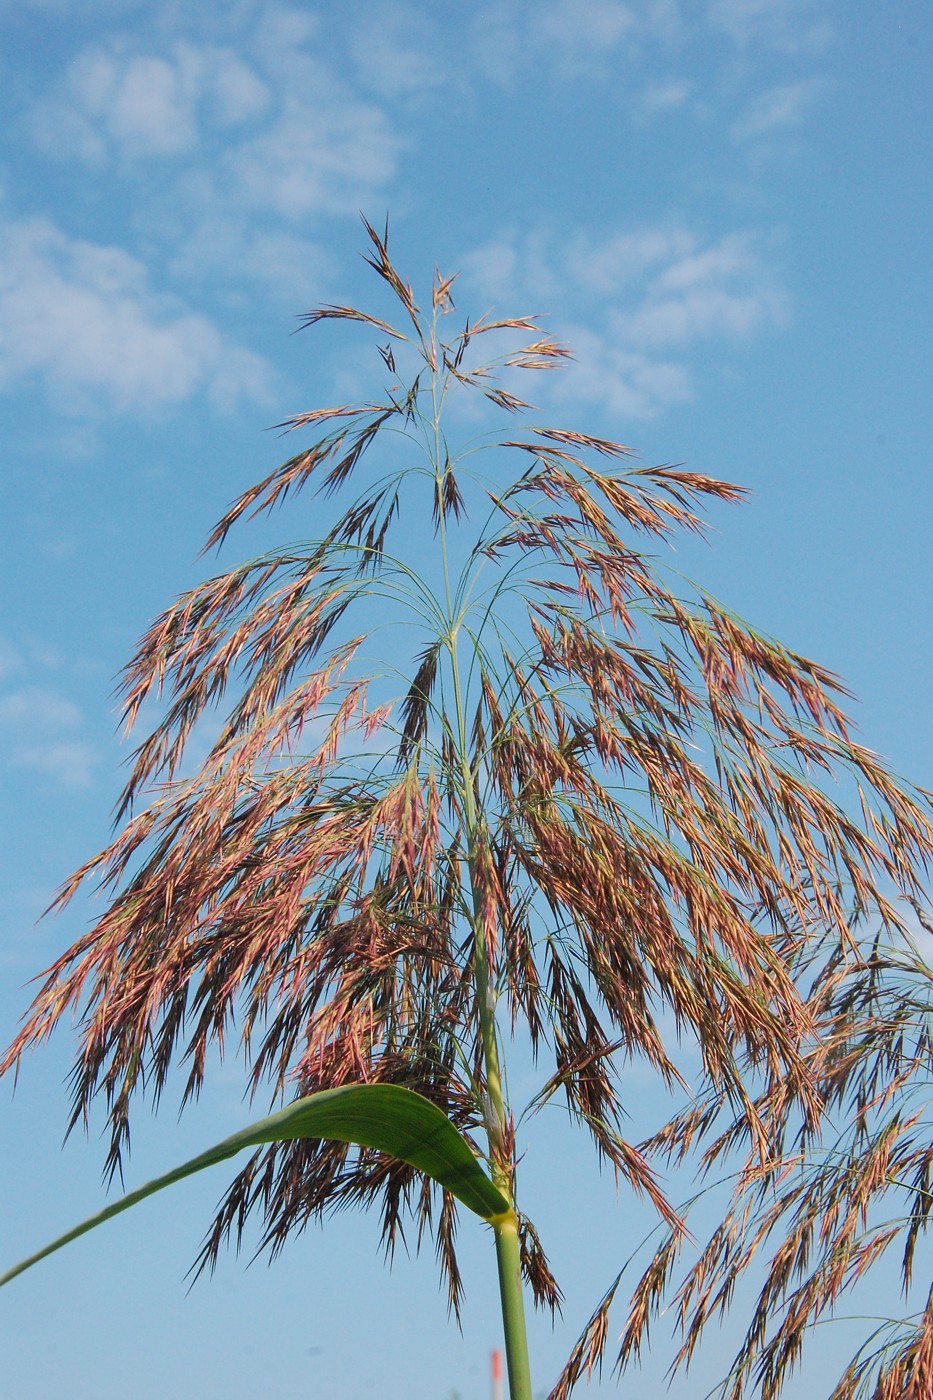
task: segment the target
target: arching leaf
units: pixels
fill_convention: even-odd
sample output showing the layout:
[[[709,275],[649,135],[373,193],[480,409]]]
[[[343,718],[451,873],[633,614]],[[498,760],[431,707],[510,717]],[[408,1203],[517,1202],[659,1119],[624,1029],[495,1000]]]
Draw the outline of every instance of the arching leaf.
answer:
[[[343,1086],[304,1097],[228,1137],[186,1163],[158,1177],[101,1210],[1,1275],[0,1287],[48,1255],[163,1188],[236,1155],[245,1148],[302,1138],[327,1138],[381,1150],[425,1173],[481,1218],[490,1221],[509,1210],[508,1203],[485,1173],[464,1138],[438,1107],[418,1093],[396,1085],[368,1084]]]

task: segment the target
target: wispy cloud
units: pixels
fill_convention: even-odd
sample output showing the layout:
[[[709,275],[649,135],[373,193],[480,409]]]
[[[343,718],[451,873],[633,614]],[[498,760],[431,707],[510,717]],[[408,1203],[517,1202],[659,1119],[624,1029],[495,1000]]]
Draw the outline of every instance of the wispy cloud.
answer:
[[[349,36],[349,52],[359,77],[366,88],[389,100],[431,101],[438,86],[448,88],[457,81],[459,64],[451,63],[450,46],[438,24],[439,14],[428,8],[395,3],[370,12],[365,23],[353,23]]]
[[[802,120],[818,86],[794,73],[749,101],[740,119],[718,99],[714,73],[702,97],[686,76],[699,44],[714,70],[734,61],[733,45],[748,55],[783,48],[790,54],[802,32],[813,33],[820,11],[814,0],[709,0],[691,7],[678,0],[555,0],[507,0],[475,12],[438,17],[419,2],[395,5],[353,4],[343,16],[263,0],[170,15],[159,6],[129,35],[108,24],[101,39],[76,53],[26,119],[41,155],[84,166],[121,182],[131,233],[179,279],[256,279],[273,288],[282,283],[274,250],[281,251],[288,276],[306,258],[306,267],[321,267],[322,223],[399,200],[406,151],[417,151],[438,84],[472,102],[486,80],[512,86],[532,72],[541,79],[614,83],[632,124],[642,127],[664,116],[670,123],[700,116],[710,131],[744,140]],[[745,64],[745,90],[755,81],[753,64]],[[310,294],[315,276],[304,272],[302,294]]]
[[[100,753],[87,734],[85,716],[69,691],[77,668],[38,636],[18,637],[15,643],[0,635],[0,770],[41,776],[53,786],[68,789],[86,788],[93,780],[100,761]]]
[[[23,672],[23,660],[19,652],[5,639],[0,636],[0,684]]]
[[[593,50],[614,47],[638,26],[638,18],[633,6],[621,0],[596,0],[582,7],[573,0],[547,0],[533,8],[532,28],[539,41],[562,47],[569,41],[580,57]]]
[[[0,15],[5,10],[15,10],[19,13],[28,12],[56,15],[73,15],[83,18],[88,17],[89,7],[86,0],[0,0]],[[93,17],[97,19],[122,11],[125,18],[125,12],[140,8],[146,0],[95,0]]]
[[[293,306],[295,297],[312,301],[319,295],[321,278],[334,267],[317,231],[322,220],[370,209],[396,171],[403,144],[388,114],[384,94],[403,95],[431,66],[413,26],[383,16],[373,31],[383,54],[364,57],[361,41],[353,53],[320,43],[320,20],[312,13],[269,3],[233,7],[221,42],[216,14],[206,12],[201,34],[180,39],[156,23],[129,36],[116,34],[83,49],[27,116],[27,127],[41,156],[86,167],[122,193],[127,216],[126,246],[136,245],[159,272],[200,307],[211,285],[252,281]],[[177,402],[194,380],[228,402],[252,382],[259,390],[267,379],[202,318],[193,325],[180,304],[157,315],[149,302],[141,344],[155,351],[156,401]],[[98,377],[111,388],[113,400],[140,401],[133,361],[118,354]],[[81,363],[64,366],[53,356],[57,376],[73,386]],[[167,364],[172,342],[181,350],[174,383]],[[390,64],[384,83],[376,83],[377,58]]]
[[[48,220],[38,219],[0,224],[0,390],[23,380],[38,380],[61,409],[82,415],[105,409],[147,415],[178,403],[205,392],[219,410],[227,410],[245,400],[266,400],[271,376],[261,358],[227,338],[209,319],[186,308],[177,298],[153,291],[145,265],[123,250],[69,237]]]
[[[0,673],[0,760],[9,769],[24,769],[52,780],[55,785],[67,788],[86,787],[91,783],[97,760],[95,749],[82,735],[83,719],[80,709],[57,689],[44,682],[29,680],[23,658],[5,643],[2,651],[8,663],[6,675]],[[10,685],[10,680],[21,679],[22,683]]]
[[[73,241],[49,225],[31,225],[36,248],[2,253],[21,287],[0,268],[0,308],[22,336],[0,326],[0,381],[37,374],[62,401],[131,410],[177,403],[200,391],[229,402],[263,385],[262,366],[218,329],[234,279],[242,306],[254,281],[290,303],[328,297],[321,284],[335,276],[335,259],[326,252],[329,219],[402,202],[415,187],[399,186],[408,149],[418,155],[423,120],[440,80],[470,103],[485,80],[512,84],[533,70],[539,79],[614,80],[619,90],[619,121],[633,127],[698,121],[735,162],[731,140],[750,144],[804,122],[822,85],[789,56],[802,32],[815,34],[821,8],[812,0],[593,0],[581,7],[576,0],[513,0],[439,21],[420,4],[352,4],[345,16],[258,0],[246,0],[224,12],[156,9],[130,35],[109,25],[54,80],[27,120],[40,153],[93,172],[127,214],[116,239],[138,256]],[[522,234],[493,237],[473,257],[487,295],[515,285],[540,305],[562,308],[593,335],[610,335],[642,412],[689,395],[690,351],[699,341],[733,341],[780,321],[784,306],[754,239],[719,238],[717,256],[686,228],[661,225],[555,246],[534,227],[537,212],[530,207]],[[665,284],[664,269],[703,256],[703,275],[690,287]],[[698,45],[716,70],[732,64],[731,82],[695,81]],[[762,91],[756,50],[769,55],[769,85]],[[563,291],[592,300],[582,316]],[[184,298],[171,302],[161,289],[180,288]]]
[[[195,105],[205,81],[202,60],[189,46],[180,45],[170,59],[148,55],[120,58],[98,48],[79,53],[69,68],[64,90],[58,90],[38,104],[32,115],[32,128],[39,146],[46,154],[100,165],[115,153],[125,157],[170,156],[191,149],[198,137]]]
[[[696,246],[696,238],[683,227],[648,226],[602,238],[596,238],[581,232],[570,240],[565,256],[567,267],[576,283],[585,290],[601,297],[618,295],[635,283],[665,267],[675,266],[683,259],[693,254]]]
[[[824,81],[818,77],[811,77],[800,81],[773,85],[759,94],[751,101],[743,115],[733,126],[733,135],[740,140],[747,140],[798,127],[803,123],[825,86]]]
[[[576,0],[544,0],[533,6],[521,0],[506,0],[493,8],[476,14],[473,29],[473,49],[479,69],[488,77],[503,82],[511,81],[522,68],[540,66],[542,61],[565,76],[589,80],[618,73],[619,55],[626,50],[635,58],[645,43],[678,44],[686,31],[678,0],[590,0],[583,6]]]
[[[649,226],[601,238],[581,230],[575,237],[556,238],[540,230],[524,237],[510,231],[464,258],[464,274],[502,310],[549,308],[554,313],[550,329],[570,342],[577,361],[561,379],[557,394],[604,404],[614,412],[636,417],[652,417],[671,405],[693,398],[694,355],[718,344],[722,351],[788,319],[789,302],[765,256],[763,238],[751,232],[736,232],[707,242],[685,227]]]
[[[707,0],[706,5],[680,0],[590,0],[583,6],[576,0],[543,0],[532,6],[521,0],[500,0],[500,4],[478,12],[474,21],[473,45],[479,69],[498,81],[512,81],[521,70],[544,65],[565,75],[587,80],[618,79],[627,68],[635,78],[643,78],[647,54],[656,68],[659,59],[670,62],[698,43],[705,45],[707,67],[717,68],[732,61],[731,48],[721,43],[726,39],[747,57],[755,54],[811,57],[824,51],[833,34],[819,0]],[[719,42],[719,48],[709,48],[710,37]]]
[[[355,102],[329,103],[317,85],[322,100],[309,102],[306,95],[288,95],[275,121],[252,139],[234,146],[224,159],[234,203],[247,204],[258,210],[271,210],[292,221],[317,213],[340,213],[355,209],[393,170],[397,145],[380,110],[372,104]]]
[[[636,309],[614,314],[615,330],[628,342],[644,350],[681,349],[713,338],[743,338],[767,325],[780,324],[786,313],[786,299],[774,284],[773,276],[764,264],[754,236],[746,233],[733,233],[705,247],[696,240],[690,248],[682,247],[687,238],[681,233],[681,248],[653,274]]]
[[[685,105],[691,94],[691,84],[685,80],[674,77],[649,84],[635,98],[635,110],[637,115],[643,118],[651,118],[668,113],[679,111]]]
[[[183,155],[203,146],[214,135],[227,135],[260,120],[273,103],[269,85],[257,71],[229,45],[197,44],[182,40],[163,45],[134,50],[117,38],[78,51],[61,80],[33,108],[28,122],[39,148],[50,157],[79,160],[98,165],[118,160],[126,162]]]
[[[832,37],[832,29],[818,0],[709,0],[707,7],[707,21],[712,29],[725,35],[735,43],[745,48],[754,47],[796,54],[814,54],[823,50]]]
[[[322,243],[282,227],[217,213],[206,213],[191,228],[168,259],[167,270],[172,278],[194,285],[203,285],[204,279],[223,269],[235,271],[241,283],[251,280],[263,285],[263,289],[291,313],[321,298],[323,287],[337,275],[337,259]]]
[[[262,214],[294,223],[314,215],[353,212],[394,173],[400,144],[382,105],[353,91],[315,51],[313,18],[273,7],[265,9],[253,33],[243,36],[243,53],[228,46],[179,42],[159,48],[155,41],[134,52],[117,39],[82,51],[70,66],[66,78],[36,105],[29,119],[34,138],[44,155],[104,167],[143,186],[142,203],[154,161],[163,167],[158,179],[175,185],[174,210],[187,212],[196,225],[203,216]],[[416,53],[406,61],[417,66]]]
[[[574,360],[567,372],[554,384],[555,397],[560,400],[596,405],[618,418],[651,419],[670,407],[693,400],[694,395],[693,377],[686,363],[657,354],[649,355],[634,349],[608,331],[569,323],[564,332],[574,354]]]

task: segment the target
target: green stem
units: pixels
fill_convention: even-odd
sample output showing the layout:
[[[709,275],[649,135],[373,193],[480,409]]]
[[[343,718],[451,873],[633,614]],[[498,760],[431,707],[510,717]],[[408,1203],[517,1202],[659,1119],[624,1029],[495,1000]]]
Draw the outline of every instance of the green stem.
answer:
[[[518,1219],[514,1209],[511,1175],[505,1164],[506,1113],[502,1089],[495,1021],[495,994],[489,982],[487,956],[481,909],[477,908],[481,895],[473,876],[473,864],[470,860],[474,902],[474,968],[477,990],[477,999],[486,1075],[485,1114],[493,1181],[513,1208],[494,1222],[501,1306],[509,1384],[509,1400],[533,1400],[522,1282]]]
[[[532,1400],[532,1391],[521,1275],[520,1247],[517,1218],[513,1212],[494,1226],[509,1385],[510,1400]]]
[[[514,1210],[511,1174],[506,1162],[507,1125],[496,1026],[496,990],[490,982],[484,923],[482,890],[477,875],[476,855],[478,822],[474,792],[474,777],[468,754],[466,722],[457,652],[458,619],[454,620],[448,562],[444,511],[440,509],[439,531],[448,617],[447,645],[451,661],[463,795],[467,864],[472,895],[473,959],[477,1007],[486,1084],[484,1112],[494,1182],[513,1208],[493,1223],[496,1246],[510,1400],[532,1400],[532,1394],[522,1280],[518,1218]],[[432,393],[436,489],[440,494],[442,470],[436,375],[432,376]]]

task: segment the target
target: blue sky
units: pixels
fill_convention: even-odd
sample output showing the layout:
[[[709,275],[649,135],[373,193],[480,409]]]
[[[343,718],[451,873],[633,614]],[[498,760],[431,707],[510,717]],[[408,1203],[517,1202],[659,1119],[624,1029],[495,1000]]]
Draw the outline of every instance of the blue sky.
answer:
[[[536,400],[553,420],[632,443],[647,461],[675,461],[752,487],[752,503],[717,515],[712,545],[684,548],[680,565],[752,621],[845,675],[858,696],[862,736],[916,782],[933,787],[931,360],[933,216],[932,15],[924,0],[503,0],[499,3],[287,5],[233,0],[0,0],[0,405],[3,467],[0,476],[0,795],[5,857],[0,872],[0,1037],[8,1041],[26,999],[21,985],[85,927],[87,907],[33,926],[59,880],[103,843],[121,778],[110,685],[148,619],[204,570],[196,551],[228,500],[285,455],[267,425],[366,388],[363,337],[292,335],[297,315],[319,301],[373,300],[358,215],[389,219],[396,261],[423,289],[434,265],[461,272],[459,301],[466,311],[537,312],[578,357]],[[380,1266],[373,1221],[340,1219],[300,1240],[271,1270],[231,1258],[188,1296],[182,1279],[223,1182],[217,1177],[164,1197],[21,1278],[0,1300],[5,1372],[16,1400],[296,1395],[479,1400],[487,1394],[486,1359],[497,1338],[494,1275],[485,1237],[462,1223],[468,1299],[463,1336],[448,1326],[429,1258]],[[68,1046],[64,1033],[27,1065],[15,1098],[2,1091],[2,1259],[16,1258],[99,1203],[100,1143],[75,1139],[61,1152]],[[539,1128],[526,1179],[568,1296],[564,1323],[535,1330],[536,1384],[545,1388],[591,1307],[645,1225],[555,1124]],[[236,1069],[224,1068],[197,1112],[141,1122],[130,1170],[138,1182],[244,1122]],[[654,1358],[643,1372],[589,1392],[642,1400],[659,1385]],[[714,1346],[701,1374],[673,1385],[674,1400],[701,1395],[723,1353]],[[808,1396],[832,1368],[834,1341],[799,1385]],[[561,1219],[561,1194],[574,1183],[573,1219]]]

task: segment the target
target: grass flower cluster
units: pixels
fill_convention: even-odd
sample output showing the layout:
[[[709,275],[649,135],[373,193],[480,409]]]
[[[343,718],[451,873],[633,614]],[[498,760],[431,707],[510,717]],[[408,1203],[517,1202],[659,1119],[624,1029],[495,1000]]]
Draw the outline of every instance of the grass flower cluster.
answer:
[[[744,1142],[748,1191],[770,1178],[778,1140],[792,1118],[804,1143],[817,1140],[829,1094],[871,1096],[870,1069],[852,1070],[842,996],[862,996],[850,911],[897,936],[899,894],[918,899],[933,840],[930,805],[851,736],[842,684],[826,670],[760,634],[662,566],[656,556],[676,533],[702,530],[704,503],[740,500],[739,487],[682,469],[642,466],[624,444],[537,422],[516,389],[520,372],[558,368],[568,353],[528,317],[453,323],[453,279],[435,275],[426,311],[390,260],[385,236],[368,225],[370,264],[393,296],[397,322],[347,306],[323,306],[303,320],[363,323],[378,337],[382,387],[371,401],[300,413],[282,426],[312,440],[229,507],[207,542],[220,547],[240,520],[292,502],[312,536],[224,571],[184,595],[150,625],[121,680],[126,724],[159,696],[163,716],[135,751],[113,842],[73,875],[58,903],[90,881],[109,892],[105,913],[49,970],[1,1069],[10,1070],[64,1018],[79,1016],[71,1122],[80,1123],[98,1098],[107,1105],[110,1173],[121,1167],[136,1099],[160,1096],[177,1064],[185,1066],[184,1100],[198,1096],[212,1050],[242,1055],[250,1091],[275,1111],[212,1162],[250,1146],[222,1200],[198,1258],[206,1267],[256,1219],[261,1247],[274,1253],[310,1220],[337,1206],[376,1207],[387,1247],[409,1218],[433,1245],[454,1313],[463,1301],[456,1247],[458,1201],[491,1224],[497,1249],[512,1400],[531,1400],[523,1294],[554,1310],[562,1295],[519,1189],[522,1115],[558,1094],[620,1181],[652,1202],[668,1231],[667,1252],[639,1286],[622,1349],[633,1352],[682,1246],[685,1227],[645,1147],[626,1139],[622,1067],[638,1059],[672,1089],[682,1083],[670,1027],[699,1047],[692,1105],[651,1146],[676,1157],[700,1143],[713,1155]],[[799,1232],[850,1186],[842,1153],[838,1182],[803,1187],[762,1225]],[[551,1393],[558,1400],[601,1359],[608,1337],[607,1294]],[[720,1273],[742,1265],[710,1246],[681,1295],[698,1336]],[[531,1105],[509,1102],[505,1062],[515,1037],[530,1045],[541,1078]],[[468,396],[478,397],[504,426],[461,443]],[[216,712],[223,724],[194,774],[183,763],[195,728]],[[793,1328],[766,1345],[777,1375],[795,1353]],[[832,788],[841,773],[863,799],[855,821]],[[798,1310],[805,1321],[827,1279],[818,1265]],[[807,979],[800,969],[830,947],[834,972]],[[736,1372],[736,1395],[760,1342],[757,1321]],[[833,1016],[832,1063],[813,1058]]]

